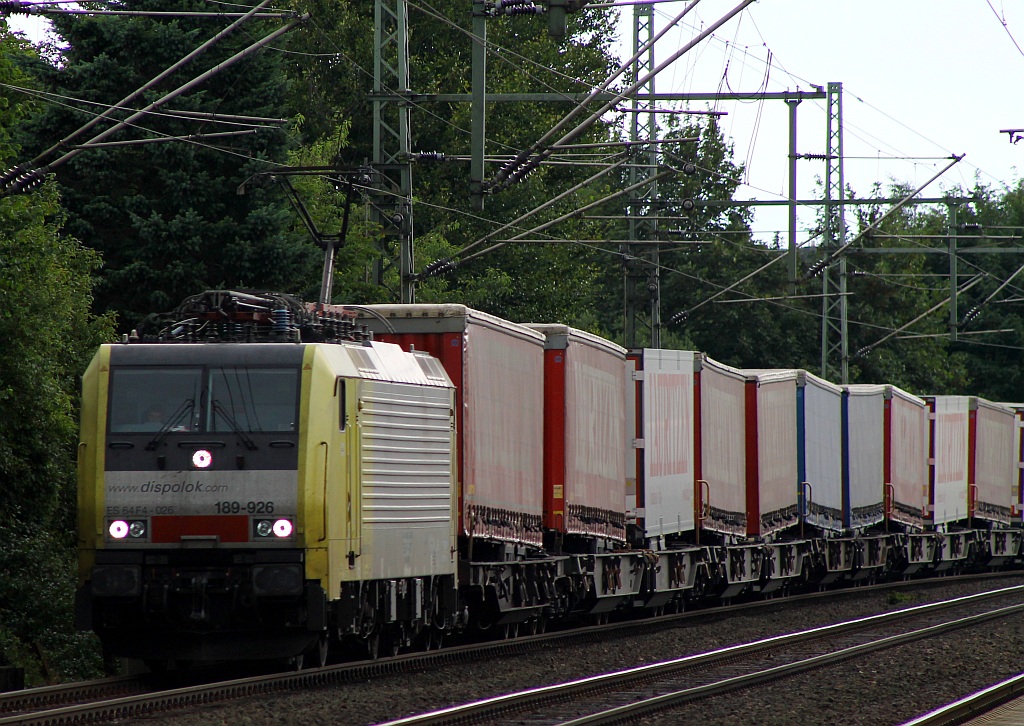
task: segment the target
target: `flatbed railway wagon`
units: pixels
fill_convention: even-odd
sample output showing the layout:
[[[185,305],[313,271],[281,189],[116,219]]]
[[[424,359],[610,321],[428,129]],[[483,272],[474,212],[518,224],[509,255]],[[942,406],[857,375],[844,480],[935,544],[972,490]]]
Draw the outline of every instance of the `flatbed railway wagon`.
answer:
[[[360,305],[359,318],[373,333],[376,339],[399,344],[403,349],[429,352],[441,362],[456,387],[458,461],[460,586],[475,626],[487,629],[494,625],[509,629],[540,627],[547,617],[573,609],[585,594],[566,584],[573,564],[565,558],[544,557],[544,368],[545,336],[534,329],[456,304]]]
[[[881,529],[886,517],[886,450],[887,446],[886,407],[887,387],[883,385],[856,384],[843,386],[842,409],[843,525],[856,539],[854,579],[876,579],[888,564],[891,538]]]
[[[587,579],[588,593],[575,604],[576,611],[600,617],[614,609],[632,604],[648,587],[649,553],[626,548],[626,534],[627,408],[627,399],[633,395],[632,385],[627,382],[626,350],[603,338],[562,324],[529,324],[545,336],[544,408],[544,459],[545,551],[552,555],[573,555],[567,562],[570,572],[577,571]]]
[[[630,435],[627,439],[626,508],[630,543],[635,547],[649,550],[653,564],[641,599],[645,607],[678,609],[698,583],[708,583],[712,578],[704,549],[696,545],[695,487],[697,466],[695,440],[699,412],[695,404],[695,367],[701,354],[688,351],[657,349],[639,349],[629,353],[628,371]]]
[[[979,555],[990,567],[1004,564],[1019,554],[1021,545],[1020,512],[1020,489],[1021,461],[1019,416],[1012,407],[972,396],[970,403],[969,486],[968,493],[972,527],[980,532]]]
[[[929,450],[929,463],[928,480],[922,491],[920,514],[923,528],[933,533],[935,570],[939,572],[963,567],[971,555],[974,544],[974,533],[969,528],[968,491],[969,487],[970,399],[965,396],[925,396],[928,408]]]

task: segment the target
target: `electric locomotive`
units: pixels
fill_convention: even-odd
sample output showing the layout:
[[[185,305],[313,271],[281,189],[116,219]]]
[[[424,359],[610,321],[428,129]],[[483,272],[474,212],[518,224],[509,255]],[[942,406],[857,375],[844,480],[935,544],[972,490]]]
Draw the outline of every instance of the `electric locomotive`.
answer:
[[[84,375],[79,453],[79,587],[75,604],[79,627],[95,631],[109,654],[162,665],[170,661],[282,658],[324,662],[331,638],[357,637],[375,652],[382,642],[397,646],[453,628],[455,617],[455,418],[452,383],[436,359],[377,341],[339,307],[309,306],[279,294],[212,291],[191,298],[158,323],[159,333],[127,336],[122,343],[101,346]]]

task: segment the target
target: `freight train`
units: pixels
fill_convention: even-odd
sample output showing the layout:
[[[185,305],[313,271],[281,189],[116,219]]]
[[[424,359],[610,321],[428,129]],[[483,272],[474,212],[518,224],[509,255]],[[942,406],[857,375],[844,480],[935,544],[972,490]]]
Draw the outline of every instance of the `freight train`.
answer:
[[[194,296],[146,330],[100,348],[83,376],[79,476],[79,626],[96,632],[108,653],[152,664],[263,658],[322,664],[330,650],[371,655],[438,646],[449,634],[480,631],[506,636],[543,630],[549,622],[581,619],[600,623],[616,612],[662,613],[694,602],[775,595],[801,588],[1018,564],[1021,552],[1022,408],[964,396],[915,396],[891,385],[834,385],[802,370],[739,370],[692,351],[625,348],[567,325],[514,323],[459,305],[313,306],[283,294],[220,290]]]

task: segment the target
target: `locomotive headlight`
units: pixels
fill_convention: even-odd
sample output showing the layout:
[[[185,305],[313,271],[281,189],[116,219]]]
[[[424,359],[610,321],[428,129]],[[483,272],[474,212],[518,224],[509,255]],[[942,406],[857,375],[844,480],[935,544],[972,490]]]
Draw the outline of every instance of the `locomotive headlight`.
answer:
[[[287,519],[279,519],[274,522],[273,527],[273,532],[276,537],[281,538],[285,538],[290,537],[293,531],[293,525],[291,521]]]
[[[129,533],[131,537],[136,538],[143,537],[146,533],[146,523],[143,521],[132,521],[129,526]]]
[[[204,469],[209,467],[212,463],[212,455],[210,451],[206,450],[198,450],[193,453],[192,459],[192,463],[195,468]]]
[[[127,522],[122,520],[115,520],[110,523],[108,530],[109,534],[113,539],[120,540],[128,536],[130,527]]]
[[[273,524],[268,520],[260,520],[256,526],[256,534],[261,537],[266,537],[270,535],[273,529]]]

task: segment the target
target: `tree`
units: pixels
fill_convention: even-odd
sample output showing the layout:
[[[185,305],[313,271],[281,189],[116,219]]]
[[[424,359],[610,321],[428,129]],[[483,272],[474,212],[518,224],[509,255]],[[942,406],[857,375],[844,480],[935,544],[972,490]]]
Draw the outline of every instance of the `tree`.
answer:
[[[65,666],[62,670],[68,677],[85,677],[96,663],[82,656],[82,639],[69,628],[73,587],[73,523],[75,519],[75,491],[78,378],[97,344],[112,337],[111,320],[91,314],[93,275],[99,265],[98,255],[61,231],[64,216],[55,185],[48,182],[28,195],[0,197],[0,340],[0,442],[0,568],[0,652],[14,663],[27,667],[29,682],[41,681],[35,647],[43,647]],[[31,46],[11,35],[5,23],[0,22],[0,81],[8,88],[25,88],[32,83],[21,68],[36,60]],[[9,94],[0,108],[0,163],[10,165],[20,152],[12,138],[14,130],[37,110],[27,95]]]
[[[88,150],[58,169],[56,176],[69,213],[66,231],[103,255],[104,266],[97,292],[98,309],[119,312],[124,330],[149,313],[167,310],[186,296],[210,287],[292,288],[310,273],[318,257],[313,246],[284,234],[290,215],[284,196],[271,188],[252,185],[240,196],[239,187],[256,172],[268,170],[283,161],[288,138],[282,128],[260,128],[259,133],[222,142],[168,142]],[[223,28],[227,21],[128,16],[58,16],[53,27],[65,42],[59,64],[36,67],[40,81],[49,91],[80,100],[70,106],[50,105],[28,125],[24,138],[28,158],[64,138],[107,105],[118,102]],[[167,110],[279,118],[285,115],[285,86],[280,54],[265,50],[236,63],[172,102]],[[272,21],[252,21],[131,104],[133,108],[155,100],[264,35]],[[146,118],[139,125],[156,133],[135,129],[117,132],[109,141],[164,135],[178,136],[233,128],[173,115]],[[209,6],[196,0],[128,0],[120,6],[127,10],[209,10]]]
[[[288,41],[295,61],[289,65],[290,96],[303,118],[301,137],[307,149],[323,149],[341,123],[348,127],[347,142],[334,148],[328,157],[315,153],[310,157],[351,169],[372,157],[371,103],[373,18],[372,3],[322,3],[306,0],[299,5],[316,16],[315,32],[297,34]],[[506,244],[446,274],[419,281],[418,300],[460,302],[517,320],[581,320],[596,303],[594,264],[608,264],[603,254],[563,242],[559,245]],[[414,166],[416,269],[445,258],[511,219],[516,218],[594,171],[592,167],[544,166],[523,183],[488,197],[483,214],[469,209],[468,166],[464,161],[421,162]],[[605,10],[572,14],[567,38],[560,43],[548,37],[545,17],[501,17],[488,20],[488,41],[503,50],[489,58],[488,85],[489,93],[549,90],[578,92],[605,78],[615,63],[611,53],[614,20]],[[470,91],[471,18],[463,2],[445,0],[426,8],[410,5],[410,49],[412,91],[462,93]],[[517,104],[512,113],[508,105],[488,104],[488,155],[504,155],[531,145],[572,108],[572,104]],[[422,101],[413,105],[413,151],[439,151],[450,159],[464,159],[469,153],[470,104]],[[363,227],[364,239],[356,229],[348,250],[338,257],[335,301],[379,301],[381,293],[351,282],[363,274],[370,261],[357,259],[360,250],[371,255],[383,231]],[[328,195],[311,203],[326,224],[341,206],[340,194]],[[554,238],[589,237],[577,220],[552,230]],[[562,213],[581,203],[582,195],[538,217],[524,229]],[[608,126],[600,123],[581,140],[608,139]]]

